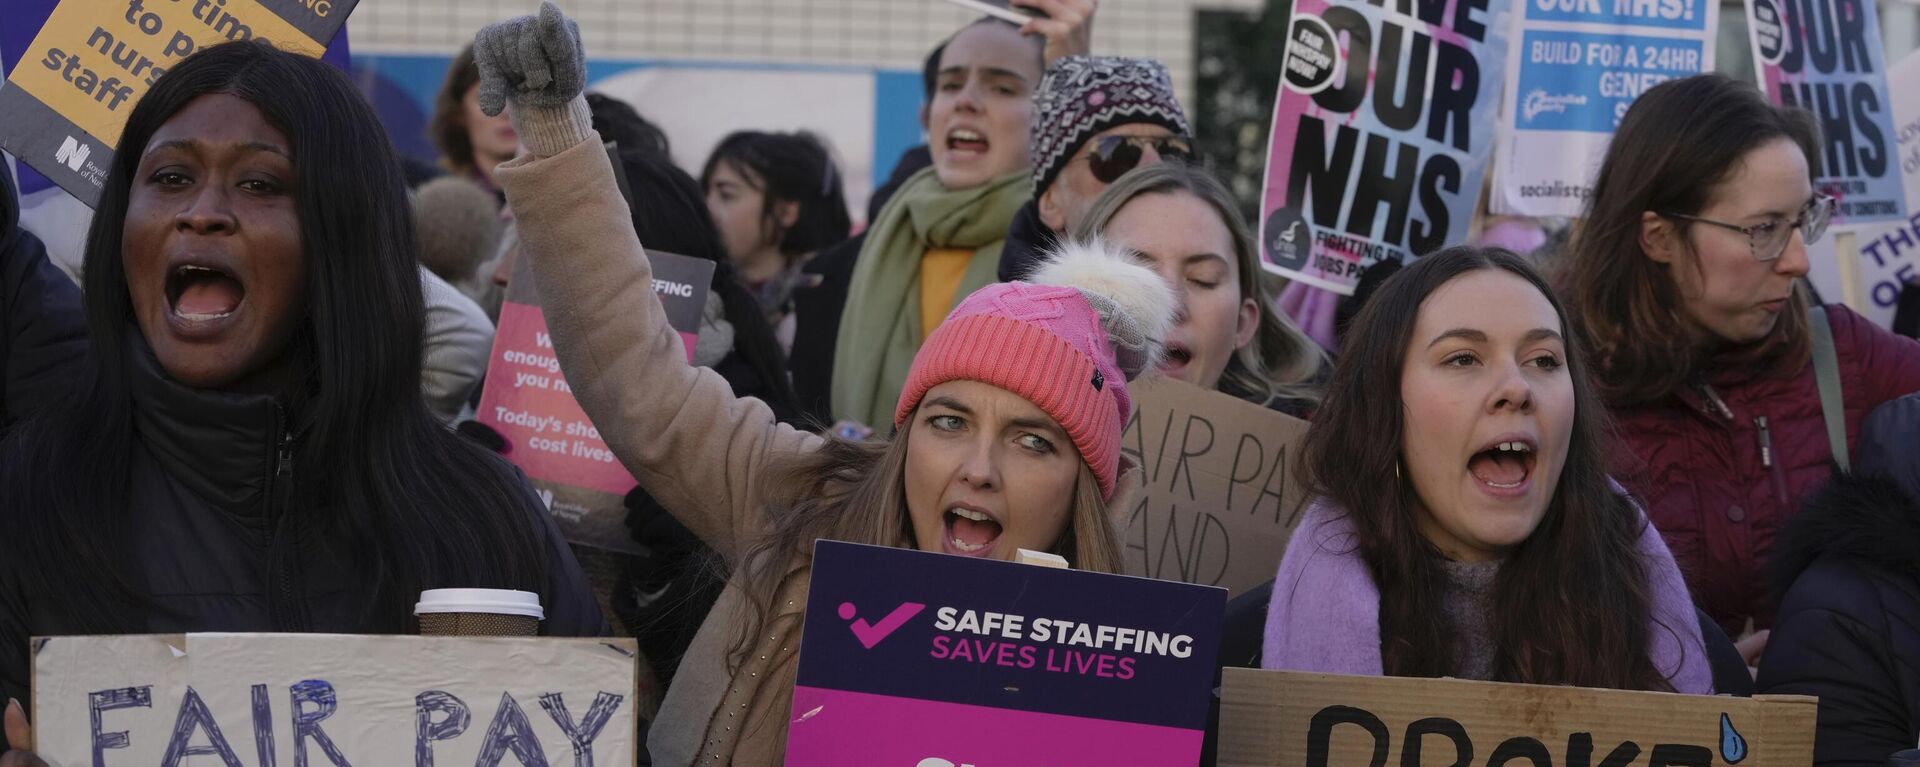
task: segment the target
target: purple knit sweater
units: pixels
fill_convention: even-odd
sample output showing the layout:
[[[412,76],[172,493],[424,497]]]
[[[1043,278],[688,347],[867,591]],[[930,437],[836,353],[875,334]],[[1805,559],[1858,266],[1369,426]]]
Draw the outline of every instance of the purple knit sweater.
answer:
[[[1379,621],[1379,592],[1361,555],[1349,517],[1325,499],[1313,503],[1290,542],[1279,567],[1266,624],[1262,665],[1266,668],[1372,676],[1383,675]],[[1649,656],[1679,693],[1712,694],[1712,678],[1695,610],[1674,560],[1658,533],[1648,524],[1639,539],[1639,550],[1647,560],[1653,604]]]

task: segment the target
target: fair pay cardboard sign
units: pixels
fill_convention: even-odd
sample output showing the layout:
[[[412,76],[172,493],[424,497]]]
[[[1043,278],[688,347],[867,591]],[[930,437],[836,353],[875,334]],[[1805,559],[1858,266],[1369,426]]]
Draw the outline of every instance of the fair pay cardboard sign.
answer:
[[[1386,765],[1485,765],[1513,767],[1803,767],[1811,763],[1817,699],[1799,696],[1719,697],[1436,679],[1355,676],[1230,668],[1223,670],[1219,764],[1225,767],[1382,767]]]
[[[101,767],[105,765],[261,767],[421,765],[632,765],[638,752],[634,699],[637,650],[633,640],[264,634],[190,634],[186,635],[35,638],[33,644],[33,718],[37,753],[54,767]]]
[[[1294,476],[1299,444],[1306,434],[1306,422],[1249,402],[1153,374],[1129,385],[1136,408],[1122,435],[1122,451],[1139,466],[1141,486],[1127,508],[1114,510],[1126,520],[1121,543],[1126,574],[1224,587],[1235,595],[1273,579],[1280,559],[1307,499],[1305,490]]]

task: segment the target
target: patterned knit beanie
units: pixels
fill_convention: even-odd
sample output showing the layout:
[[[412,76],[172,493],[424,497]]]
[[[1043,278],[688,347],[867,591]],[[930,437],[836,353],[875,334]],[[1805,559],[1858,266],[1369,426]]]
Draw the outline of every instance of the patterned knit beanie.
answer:
[[[934,330],[915,357],[896,409],[895,428],[902,427],[932,387],[951,380],[971,380],[989,384],[1022,396],[1052,417],[1067,433],[1098,481],[1104,499],[1111,501],[1118,477],[1121,432],[1133,406],[1125,384],[1156,364],[1164,337],[1173,325],[1176,302],[1171,289],[1158,274],[1130,260],[1127,253],[1097,240],[1085,243],[1065,241],[1029,277],[1033,282],[996,283],[973,292]]]
[[[1033,170],[1035,199],[1042,195],[1082,145],[1093,136],[1116,126],[1139,123],[1159,124],[1179,136],[1190,137],[1193,133],[1176,97],[1167,69],[1155,60],[1137,58],[1075,55],[1062,58],[1048,68],[1033,98],[1030,151]]]

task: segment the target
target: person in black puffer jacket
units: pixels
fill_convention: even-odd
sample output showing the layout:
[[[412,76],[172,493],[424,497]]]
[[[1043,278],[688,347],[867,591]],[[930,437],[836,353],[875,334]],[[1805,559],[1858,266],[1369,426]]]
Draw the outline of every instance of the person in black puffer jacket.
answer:
[[[545,507],[511,465],[446,430],[426,408],[419,385],[424,311],[404,176],[374,112],[343,74],[320,61],[254,41],[209,46],[170,69],[132,109],[92,224],[85,261],[89,363],[64,400],[19,422],[0,447],[0,698],[28,699],[31,636],[216,632],[414,633],[413,605],[424,588],[506,588],[536,592],[544,608],[543,634],[600,635],[608,628]]]
[[[1875,410],[1863,425],[1853,476],[1837,473],[1780,532],[1773,561],[1773,575],[1781,607],[1760,666],[1757,687],[1761,693],[1812,695],[1820,697],[1814,754],[1817,766],[1881,767],[1893,752],[1914,748],[1920,737],[1920,393],[1888,402]]]

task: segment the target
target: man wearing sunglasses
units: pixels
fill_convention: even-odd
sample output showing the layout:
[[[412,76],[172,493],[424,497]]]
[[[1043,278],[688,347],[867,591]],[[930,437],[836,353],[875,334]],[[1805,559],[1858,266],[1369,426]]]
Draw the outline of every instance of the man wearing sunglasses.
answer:
[[[1071,229],[1108,185],[1133,168],[1169,160],[1191,161],[1193,154],[1190,125],[1176,98],[1168,72],[1160,63],[1148,59],[1078,55],[1061,58],[1048,68],[1034,96],[1030,148],[1034,182],[1034,197],[1014,216],[1002,253],[998,276],[1003,282],[1021,278],[1063,231]]]

